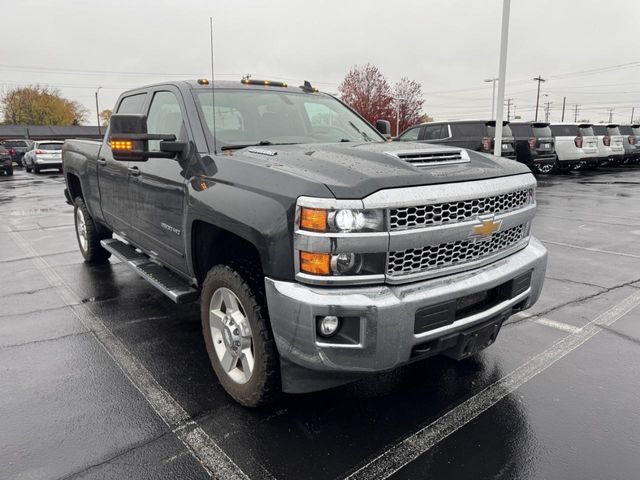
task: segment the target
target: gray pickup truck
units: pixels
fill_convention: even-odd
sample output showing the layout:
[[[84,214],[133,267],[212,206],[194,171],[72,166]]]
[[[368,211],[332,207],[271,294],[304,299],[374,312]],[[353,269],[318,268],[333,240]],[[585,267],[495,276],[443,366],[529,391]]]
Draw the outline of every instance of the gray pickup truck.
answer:
[[[242,405],[255,406],[274,399],[282,392],[300,393],[328,388],[438,354],[463,360],[494,342],[503,322],[514,313],[530,307],[539,297],[545,273],[547,250],[529,233],[536,208],[535,179],[523,164],[464,149],[420,143],[388,143],[388,122],[378,121],[375,129],[341,101],[306,84],[300,87],[264,81],[215,82],[215,87],[206,80],[163,83],[129,91],[120,96],[103,142],[68,140],[62,148],[67,201],[75,207],[75,223],[79,249],[87,262],[104,262],[113,254],[177,303],[200,300],[204,339],[212,365],[224,389]]]

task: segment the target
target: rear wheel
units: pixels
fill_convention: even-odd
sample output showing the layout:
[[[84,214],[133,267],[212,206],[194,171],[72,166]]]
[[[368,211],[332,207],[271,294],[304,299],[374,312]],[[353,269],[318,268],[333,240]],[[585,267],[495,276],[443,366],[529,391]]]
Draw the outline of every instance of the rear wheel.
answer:
[[[538,173],[545,174],[549,174],[553,172],[555,168],[555,165],[551,164],[537,164],[536,163],[535,168]]]
[[[25,169],[25,171],[29,173],[30,173],[32,169],[31,168],[27,162],[24,163]]]
[[[279,361],[276,347],[269,323],[264,294],[264,279],[258,268],[248,264],[217,265],[209,271],[203,284],[201,302],[201,315],[204,339],[212,366],[221,384],[228,394],[241,404],[248,407],[256,407],[273,401],[281,394]]]
[[[34,173],[39,174],[40,172],[40,167],[36,164],[34,162],[33,167],[33,169]]]
[[[106,238],[111,237],[111,233],[97,226],[91,217],[89,212],[82,198],[77,196],[74,203],[74,215],[76,236],[81,253],[87,263],[101,263],[107,261],[111,254],[101,246],[100,241]]]
[[[7,176],[13,176],[13,167],[11,166],[7,168],[6,172]]]

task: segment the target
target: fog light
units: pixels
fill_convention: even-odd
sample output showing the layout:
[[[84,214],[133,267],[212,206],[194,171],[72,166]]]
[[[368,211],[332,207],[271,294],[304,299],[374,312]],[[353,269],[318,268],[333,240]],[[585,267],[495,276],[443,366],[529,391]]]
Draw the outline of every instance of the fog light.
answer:
[[[335,316],[325,316],[320,320],[319,329],[322,336],[326,337],[330,337],[336,333],[340,325],[340,319]]]

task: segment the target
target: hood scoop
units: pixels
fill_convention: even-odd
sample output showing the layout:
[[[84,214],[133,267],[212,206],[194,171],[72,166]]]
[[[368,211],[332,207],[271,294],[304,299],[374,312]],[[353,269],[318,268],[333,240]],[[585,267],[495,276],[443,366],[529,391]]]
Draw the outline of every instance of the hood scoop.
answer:
[[[387,154],[407,162],[416,167],[425,167],[435,165],[466,163],[470,162],[470,158],[466,150],[449,149],[440,151],[436,150],[426,151],[413,150],[403,151],[386,152]]]

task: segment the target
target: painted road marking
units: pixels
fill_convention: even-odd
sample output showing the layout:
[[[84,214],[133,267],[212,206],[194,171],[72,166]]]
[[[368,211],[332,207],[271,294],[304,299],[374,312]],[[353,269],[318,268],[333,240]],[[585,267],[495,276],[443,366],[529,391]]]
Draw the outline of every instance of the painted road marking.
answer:
[[[602,331],[598,324],[609,326],[640,305],[640,291],[633,294],[594,319],[577,331],[568,335],[541,353],[533,357],[518,368],[451,410],[430,424],[403,440],[391,446],[383,453],[347,477],[348,480],[371,479],[383,479],[389,477],[487,410],[505,397],[573,351],[598,333]]]
[[[538,316],[534,314],[523,312],[519,312],[511,316],[520,319],[530,320],[538,324],[553,328],[569,333],[575,333],[579,331],[580,327],[550,319],[546,317]]]
[[[10,232],[11,236],[17,245],[21,247],[49,283],[57,289],[65,303],[86,329],[91,331],[101,345],[154,410],[204,468],[211,477],[223,479],[245,480],[249,478],[217,444],[188,414],[182,407],[158,382],[146,368],[87,306],[81,303],[72,289],[37,252],[24,238],[19,232]],[[262,473],[262,478],[273,478],[265,469]]]
[[[541,242],[554,245],[566,247],[583,250],[594,252],[608,254],[640,259],[640,255],[626,253],[600,249],[589,247],[579,246],[571,244],[560,242],[539,239]]]

